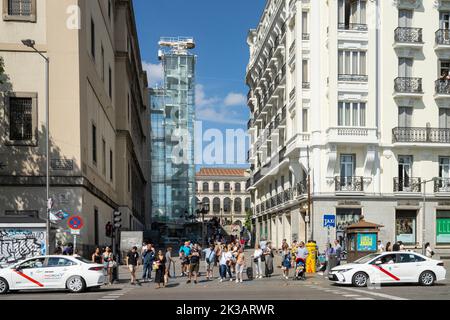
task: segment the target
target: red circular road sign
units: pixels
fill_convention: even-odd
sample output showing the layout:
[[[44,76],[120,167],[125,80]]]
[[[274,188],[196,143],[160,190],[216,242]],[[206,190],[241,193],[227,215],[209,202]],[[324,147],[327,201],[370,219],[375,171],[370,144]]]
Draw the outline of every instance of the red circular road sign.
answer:
[[[80,216],[72,216],[68,221],[68,225],[70,229],[76,230],[80,230],[83,226],[84,225],[83,220]]]

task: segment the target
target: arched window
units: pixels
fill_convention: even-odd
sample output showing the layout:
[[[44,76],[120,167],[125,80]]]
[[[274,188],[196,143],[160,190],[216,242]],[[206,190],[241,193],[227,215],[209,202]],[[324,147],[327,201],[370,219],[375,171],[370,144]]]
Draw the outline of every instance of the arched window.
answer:
[[[208,213],[211,212],[210,203],[210,199],[207,197],[206,197],[202,199],[202,203],[203,205],[207,205],[208,211],[207,211]]]
[[[230,189],[230,183],[225,183],[224,186],[224,191],[226,192],[230,192],[231,187]]]
[[[208,182],[204,182],[203,185],[203,192],[209,192],[209,183]]]
[[[245,210],[246,212],[250,210],[251,210],[251,200],[250,198],[246,198],[245,201]]]
[[[215,184],[214,182],[213,189],[214,187],[214,192],[220,192],[220,186],[218,182],[216,182]]]
[[[236,198],[234,201],[234,211],[237,213],[241,213],[242,209],[242,200],[240,198]]]
[[[241,183],[235,183],[235,191],[237,192],[241,192]]]
[[[225,198],[224,201],[224,213],[227,214],[231,213],[231,199],[229,198]]]
[[[215,213],[219,213],[220,211],[220,198],[214,198],[213,201],[213,212]]]

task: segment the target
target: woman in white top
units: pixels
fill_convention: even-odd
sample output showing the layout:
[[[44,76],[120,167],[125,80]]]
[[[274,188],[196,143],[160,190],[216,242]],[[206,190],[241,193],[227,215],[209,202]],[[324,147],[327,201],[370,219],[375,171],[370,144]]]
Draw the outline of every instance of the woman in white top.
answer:
[[[254,253],[252,256],[252,257],[254,261],[256,273],[256,279],[260,278],[260,280],[263,276],[262,275],[262,259],[263,251],[260,246],[259,244],[256,244]]]
[[[229,274],[230,280],[231,281],[233,281],[230,266],[232,258],[232,253],[228,250],[226,246],[224,245],[221,250],[220,253],[219,266],[220,278],[220,282],[223,282],[226,278],[227,273]]]
[[[426,253],[426,257],[431,258],[433,257],[434,253],[434,252],[431,247],[430,243],[429,242],[425,244]]]

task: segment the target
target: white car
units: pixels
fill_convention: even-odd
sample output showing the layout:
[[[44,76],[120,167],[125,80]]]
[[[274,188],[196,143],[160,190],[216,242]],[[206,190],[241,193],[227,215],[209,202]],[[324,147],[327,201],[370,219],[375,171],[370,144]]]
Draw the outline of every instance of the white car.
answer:
[[[370,284],[409,283],[417,283],[424,286],[432,286],[435,282],[445,280],[446,274],[446,270],[442,261],[433,260],[415,252],[409,252],[404,251],[400,252],[390,252],[370,254],[354,262],[336,267],[331,270],[329,274],[329,280],[333,281],[339,284],[353,285],[359,287],[364,287]]]
[[[75,256],[41,256],[28,259],[6,268],[0,270],[0,294],[5,294],[9,291],[27,290],[66,289],[74,293],[82,293],[86,288],[99,287],[105,283],[105,277],[103,271],[103,265],[97,264],[83,258]]]

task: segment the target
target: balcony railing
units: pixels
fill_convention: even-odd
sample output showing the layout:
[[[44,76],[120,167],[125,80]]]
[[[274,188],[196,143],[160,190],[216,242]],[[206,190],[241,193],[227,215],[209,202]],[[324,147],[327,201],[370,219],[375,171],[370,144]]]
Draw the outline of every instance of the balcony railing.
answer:
[[[305,89],[310,89],[310,82],[302,82],[302,88]]]
[[[281,118],[282,122],[283,121],[286,119],[287,113],[287,109],[285,105],[282,109]]]
[[[438,45],[450,45],[450,29],[440,29],[435,33],[436,43]]]
[[[423,43],[422,38],[422,28],[399,27],[398,27],[395,31],[395,41],[399,43],[412,43],[414,44]]]
[[[396,93],[416,93],[418,94],[423,93],[422,86],[422,78],[404,77],[399,77],[395,79],[394,89]]]
[[[339,74],[338,77],[338,81],[343,81],[362,82],[367,82],[368,80],[368,76],[366,75],[348,74]]]
[[[435,81],[435,90],[436,94],[443,94],[445,95],[450,94],[450,80],[443,80],[439,79]]]
[[[393,143],[403,142],[410,143],[410,142],[419,143],[450,143],[450,129],[443,128],[419,127],[398,127],[393,129]]]
[[[396,177],[395,179],[394,177],[394,192],[409,192],[420,193],[422,188],[421,189],[421,185],[422,181],[421,178],[413,178],[408,177],[400,178]]]
[[[359,192],[363,192],[364,190],[364,179],[363,177],[351,176],[347,177],[343,176],[337,176],[339,177],[335,177],[335,190],[338,191]]]
[[[302,33],[302,40],[308,41],[309,39],[310,41],[310,34],[308,33]]]
[[[368,29],[368,28],[367,24],[349,23],[339,23],[338,25],[338,29],[342,30],[346,30],[363,31],[367,31]]]
[[[296,44],[295,39],[290,46],[289,51],[290,56],[292,56],[296,46]]]
[[[450,178],[435,178],[434,185],[434,191],[435,193],[444,192],[449,193],[450,191]]]
[[[295,98],[296,92],[296,88],[293,88],[290,93],[289,96],[290,101],[291,101]]]

